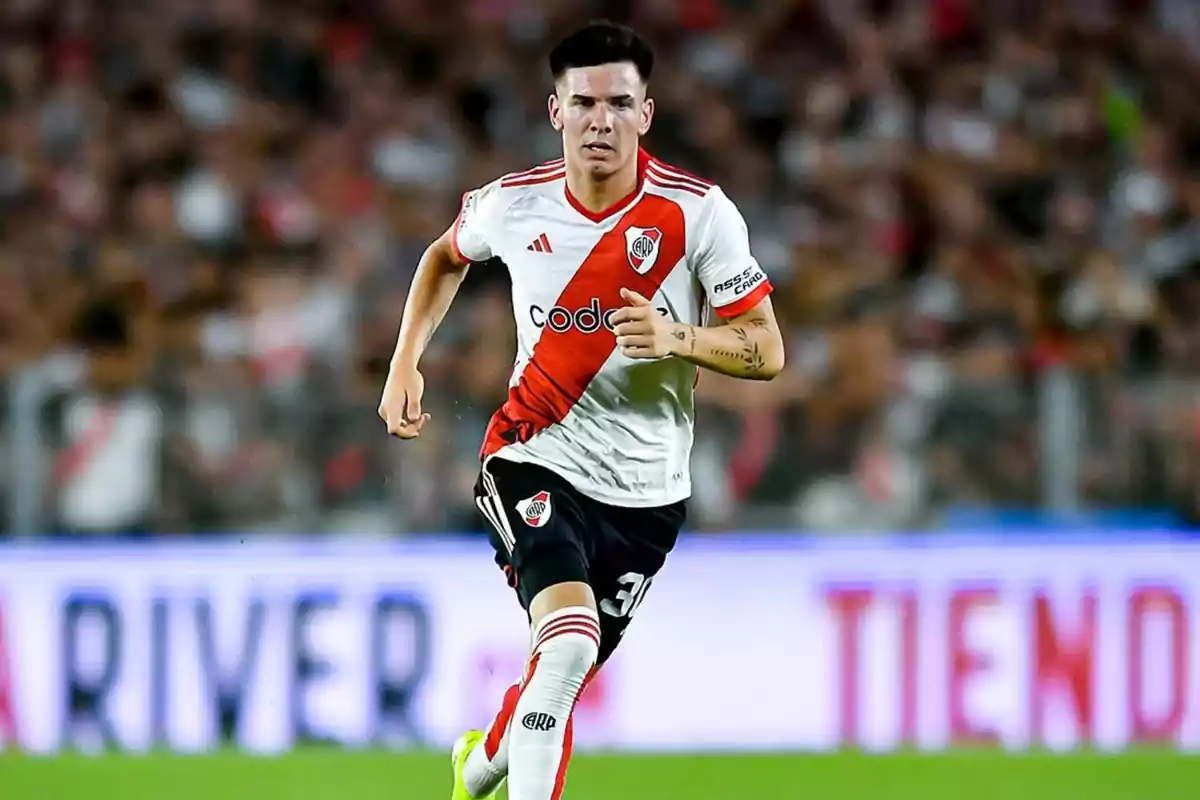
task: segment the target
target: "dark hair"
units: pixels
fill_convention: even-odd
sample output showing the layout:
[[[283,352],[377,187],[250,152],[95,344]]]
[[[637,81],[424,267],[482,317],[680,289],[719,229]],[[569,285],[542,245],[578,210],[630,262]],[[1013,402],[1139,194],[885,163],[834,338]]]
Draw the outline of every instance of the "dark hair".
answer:
[[[556,82],[569,69],[632,61],[644,83],[651,77],[654,63],[654,54],[648,43],[631,28],[606,21],[595,21],[566,36],[554,47],[549,56],[549,67]]]
[[[128,315],[124,304],[112,297],[102,296],[91,301],[81,312],[75,322],[75,337],[78,343],[86,348],[107,349],[122,349],[129,344],[130,336]]]

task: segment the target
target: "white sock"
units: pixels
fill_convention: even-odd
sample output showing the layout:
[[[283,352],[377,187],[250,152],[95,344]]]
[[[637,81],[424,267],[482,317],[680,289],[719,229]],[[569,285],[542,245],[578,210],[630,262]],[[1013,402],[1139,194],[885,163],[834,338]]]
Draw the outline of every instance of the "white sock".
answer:
[[[509,762],[508,788],[509,800],[560,800],[570,751],[568,728],[574,706],[599,653],[600,629],[596,611],[586,607],[568,607],[552,612],[541,621],[534,633],[535,642],[525,683],[519,694],[509,728],[508,758]]]
[[[485,797],[497,791],[508,774],[509,760],[509,732],[513,715],[525,678],[521,682],[510,686],[503,698],[501,709],[485,733],[485,741],[470,752],[464,765],[464,780],[468,791],[472,797]],[[589,680],[597,669],[593,668]]]
[[[486,733],[485,740],[470,752],[464,765],[464,779],[467,790],[473,797],[485,797],[497,790],[508,773],[509,733],[511,722],[524,681],[510,687],[506,692],[499,712]]]

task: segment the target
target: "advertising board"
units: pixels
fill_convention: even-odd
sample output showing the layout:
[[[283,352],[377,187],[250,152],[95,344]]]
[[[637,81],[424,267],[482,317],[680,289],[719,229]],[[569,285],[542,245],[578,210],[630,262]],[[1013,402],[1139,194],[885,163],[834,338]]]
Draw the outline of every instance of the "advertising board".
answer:
[[[618,653],[581,701],[576,729],[579,747],[639,750],[897,748],[936,750],[955,743],[1118,749],[1149,741],[1195,750],[1200,742],[1200,545],[1176,541],[1094,544],[1025,540],[1015,544],[851,540],[816,545],[793,537],[714,537],[683,542],[651,589]],[[41,753],[69,747],[199,751],[230,745],[254,752],[281,752],[308,740],[362,746],[447,747],[465,727],[486,725],[504,689],[521,670],[527,638],[523,615],[483,542],[429,539],[403,543],[276,542],[58,547],[14,546],[0,550],[0,742]]]

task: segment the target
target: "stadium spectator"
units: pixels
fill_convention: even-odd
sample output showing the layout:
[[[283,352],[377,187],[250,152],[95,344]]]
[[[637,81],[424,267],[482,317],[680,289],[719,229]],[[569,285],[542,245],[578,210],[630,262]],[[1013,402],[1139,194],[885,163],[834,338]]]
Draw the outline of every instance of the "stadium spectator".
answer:
[[[1160,507],[1196,519],[1199,410],[1192,374],[1200,360],[1200,117],[1191,99],[1200,84],[1200,16],[1187,0],[820,2],[610,2],[381,0],[372,2],[22,0],[0,8],[0,410],[0,503],[9,531],[359,530],[383,534],[479,528],[468,488],[484,423],[502,396],[512,354],[503,265],[478,264],[426,362],[430,401],[441,409],[430,435],[401,453],[372,415],[407,285],[421,248],[452,219],[461,189],[553,156],[557,140],[545,120],[544,42],[592,14],[630,19],[651,35],[663,56],[652,89],[660,107],[650,146],[663,157],[719,182],[744,211],[791,341],[788,374],[761,388],[702,380],[693,523],[700,527],[893,528],[931,524],[955,506]],[[85,490],[78,455],[101,397],[119,396],[141,423]]]

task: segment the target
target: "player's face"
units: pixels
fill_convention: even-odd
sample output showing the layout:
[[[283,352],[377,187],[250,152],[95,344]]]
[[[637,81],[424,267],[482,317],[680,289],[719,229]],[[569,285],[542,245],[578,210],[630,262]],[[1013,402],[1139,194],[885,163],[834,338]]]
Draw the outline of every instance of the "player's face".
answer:
[[[597,177],[603,177],[616,172],[636,155],[639,138],[649,130],[654,110],[653,101],[646,97],[646,88],[633,64],[626,62],[570,69],[560,79],[548,102],[551,124],[563,134],[564,156],[569,162],[582,164],[585,170]]]

